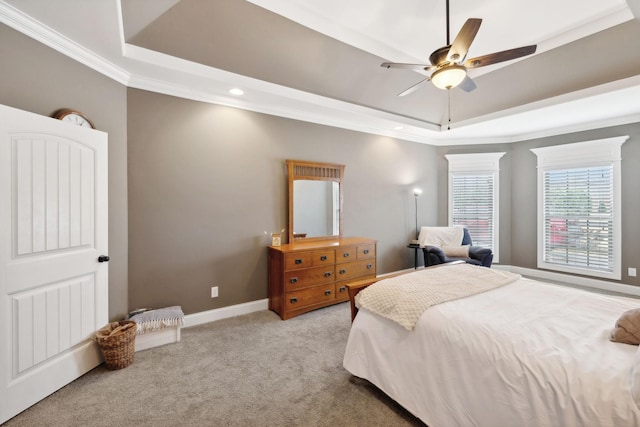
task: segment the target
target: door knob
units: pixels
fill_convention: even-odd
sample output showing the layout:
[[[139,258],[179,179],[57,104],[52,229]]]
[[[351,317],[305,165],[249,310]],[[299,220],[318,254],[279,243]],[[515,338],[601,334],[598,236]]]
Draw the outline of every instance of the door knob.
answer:
[[[98,262],[102,263],[103,262],[108,262],[109,260],[109,256],[105,255],[100,255],[98,258]]]

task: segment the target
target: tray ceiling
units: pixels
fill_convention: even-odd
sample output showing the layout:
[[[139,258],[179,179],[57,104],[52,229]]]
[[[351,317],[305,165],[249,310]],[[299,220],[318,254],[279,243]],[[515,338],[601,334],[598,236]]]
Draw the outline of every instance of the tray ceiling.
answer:
[[[536,55],[470,72],[479,88],[469,94],[456,89],[446,92],[427,85],[407,97],[395,96],[425,76],[412,71],[383,69],[379,66],[382,61],[427,63],[430,52],[446,43],[445,1],[407,0],[401,2],[353,0],[342,2],[335,0],[157,0],[151,3],[143,0],[56,0],[0,0],[1,21],[132,87],[298,119],[437,145],[506,142],[601,126],[640,121],[640,49],[630,49],[629,40],[640,40],[640,22],[634,18],[640,0],[580,1],[576,0],[548,1],[451,0],[451,33],[453,38],[468,17],[484,19],[469,54],[475,56],[529,44],[539,44]],[[243,89],[246,95],[235,97],[227,91],[234,86]]]

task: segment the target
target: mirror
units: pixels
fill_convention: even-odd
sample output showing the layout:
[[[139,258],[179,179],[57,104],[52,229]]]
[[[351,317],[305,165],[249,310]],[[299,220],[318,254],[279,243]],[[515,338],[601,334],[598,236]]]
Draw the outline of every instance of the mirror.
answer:
[[[293,225],[294,237],[305,238],[303,237],[333,236],[339,235],[339,183],[331,181],[296,180],[293,185],[294,217]]]
[[[345,166],[332,164],[291,160],[287,160],[289,189],[289,221],[288,234],[290,243],[304,240],[325,239],[342,236],[342,178]]]

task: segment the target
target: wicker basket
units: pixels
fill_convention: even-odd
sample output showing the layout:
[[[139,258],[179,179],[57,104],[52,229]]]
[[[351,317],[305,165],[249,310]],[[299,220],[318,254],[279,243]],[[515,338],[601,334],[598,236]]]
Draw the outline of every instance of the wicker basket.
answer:
[[[102,353],[107,369],[113,370],[125,368],[133,362],[135,350],[136,322],[127,320],[112,322],[99,330],[96,334],[96,338]]]

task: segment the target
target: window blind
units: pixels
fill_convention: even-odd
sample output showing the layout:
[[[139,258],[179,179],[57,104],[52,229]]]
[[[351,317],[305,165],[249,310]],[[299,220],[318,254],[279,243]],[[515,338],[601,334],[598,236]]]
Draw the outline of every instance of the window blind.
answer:
[[[543,179],[543,227],[544,261],[550,264],[563,265],[612,273],[614,269],[614,192],[613,165],[604,166],[576,168],[544,171]]]
[[[452,174],[450,183],[451,211],[451,219],[452,225],[465,226],[469,230],[474,246],[482,246],[494,249],[494,173],[488,174]]]

